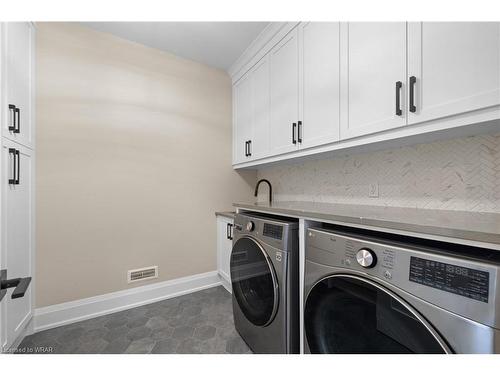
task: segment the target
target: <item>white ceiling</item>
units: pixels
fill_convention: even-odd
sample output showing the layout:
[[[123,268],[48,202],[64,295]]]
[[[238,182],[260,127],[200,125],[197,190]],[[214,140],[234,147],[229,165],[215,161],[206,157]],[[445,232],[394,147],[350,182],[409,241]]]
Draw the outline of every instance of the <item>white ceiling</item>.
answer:
[[[182,57],[203,63],[210,66],[226,70],[231,66],[262,30],[267,26],[269,22],[84,22],[83,24],[97,30],[109,33],[151,47],[163,50]]]

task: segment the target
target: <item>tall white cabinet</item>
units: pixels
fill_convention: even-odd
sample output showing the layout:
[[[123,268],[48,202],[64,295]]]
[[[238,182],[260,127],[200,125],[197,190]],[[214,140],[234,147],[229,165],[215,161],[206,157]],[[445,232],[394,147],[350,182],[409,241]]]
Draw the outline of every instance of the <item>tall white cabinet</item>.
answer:
[[[0,66],[1,88],[0,92],[2,137],[1,138],[1,202],[0,210],[1,232],[0,268],[7,271],[7,279],[34,277],[34,113],[34,58],[35,28],[33,24],[26,22],[10,22],[0,24]],[[4,351],[19,343],[24,335],[33,315],[34,297],[34,284],[33,280],[24,297],[12,299],[13,288],[7,289],[7,293],[0,303],[0,345]]]

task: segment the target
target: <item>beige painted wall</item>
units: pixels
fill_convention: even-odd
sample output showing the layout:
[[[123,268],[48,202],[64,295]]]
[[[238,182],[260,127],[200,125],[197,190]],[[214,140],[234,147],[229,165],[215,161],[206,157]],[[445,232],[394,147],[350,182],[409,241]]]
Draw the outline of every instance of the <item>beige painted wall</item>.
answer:
[[[214,211],[230,209],[232,202],[252,200],[255,173],[240,174],[231,169],[231,81],[225,72],[73,24],[40,23],[37,34],[37,127],[36,248],[37,307],[60,303],[142,285],[141,283],[126,284],[126,270],[152,265],[159,265],[160,281],[216,270],[216,231]]]

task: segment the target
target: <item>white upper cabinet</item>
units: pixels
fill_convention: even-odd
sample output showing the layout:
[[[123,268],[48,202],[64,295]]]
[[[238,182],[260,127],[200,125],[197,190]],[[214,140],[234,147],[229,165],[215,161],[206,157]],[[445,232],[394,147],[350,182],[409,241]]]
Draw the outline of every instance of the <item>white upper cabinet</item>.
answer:
[[[340,104],[340,22],[306,22],[299,26],[300,67],[299,71],[300,83],[299,117],[300,121],[297,138],[301,148],[307,148],[339,140]]]
[[[270,150],[272,154],[279,154],[296,150],[298,146],[297,139],[297,134],[299,81],[298,78],[298,31],[295,27],[291,32],[284,37],[270,52],[269,56],[270,62]]]
[[[432,141],[433,136],[452,129],[455,137],[459,131],[470,135],[471,125],[483,132],[494,130],[500,119],[500,22],[425,22],[421,23],[391,22],[365,22],[341,23],[304,22],[299,24],[287,23],[277,25],[260,50],[247,52],[250,59],[241,79],[241,61],[235,74],[238,79],[234,84],[235,126],[235,163],[245,167],[361,146],[369,144],[425,135],[428,141]]]
[[[269,151],[269,114],[270,103],[269,78],[269,59],[267,55],[251,70],[253,113],[252,132],[253,130],[250,146],[250,157],[253,159],[261,158],[267,155]]]
[[[6,137],[28,147],[32,147],[32,118],[33,114],[32,95],[33,76],[34,32],[33,26],[27,22],[7,22],[2,24],[2,42],[4,59],[3,74],[5,78],[6,91],[5,100],[2,104],[4,107],[5,119],[2,133]]]
[[[426,121],[488,107],[500,104],[500,23],[488,22],[424,22],[424,23],[409,23],[408,75],[412,81],[412,87],[408,87],[413,93],[413,101],[414,109],[409,107],[408,118],[408,123],[413,124]]]
[[[233,153],[234,162],[237,163],[245,162],[249,155],[249,141],[251,140],[252,132],[252,89],[250,76],[248,73],[237,82],[233,89],[233,114],[234,118]]]
[[[403,107],[406,78],[406,23],[402,22],[363,22],[341,24],[342,40],[342,88],[343,118],[341,124],[341,138],[345,139],[382,131],[403,126],[406,122],[406,112]],[[398,99],[401,105],[396,106]]]
[[[269,60],[267,55],[246,74],[238,81],[233,90],[234,132],[234,162],[236,163],[249,161],[266,156],[269,150]]]

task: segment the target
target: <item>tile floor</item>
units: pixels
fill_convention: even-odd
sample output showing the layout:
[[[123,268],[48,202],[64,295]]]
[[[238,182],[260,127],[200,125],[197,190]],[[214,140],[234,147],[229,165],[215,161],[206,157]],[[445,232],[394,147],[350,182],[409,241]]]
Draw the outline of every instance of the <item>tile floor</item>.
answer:
[[[234,328],[231,295],[221,286],[213,288],[96,318],[40,332],[25,338],[19,347],[18,353],[42,352],[47,353],[83,353],[94,354],[105,353],[114,354],[129,353],[232,353],[242,354],[251,352]]]

